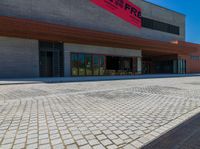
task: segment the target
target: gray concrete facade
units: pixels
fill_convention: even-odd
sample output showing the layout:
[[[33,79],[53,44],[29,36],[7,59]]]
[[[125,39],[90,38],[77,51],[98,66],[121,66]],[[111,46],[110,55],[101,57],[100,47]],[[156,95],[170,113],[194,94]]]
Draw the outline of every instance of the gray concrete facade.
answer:
[[[129,0],[131,1],[142,9],[142,16],[146,17],[180,27],[180,35],[177,35],[149,29],[145,28],[140,29],[132,25],[109,12],[92,3],[91,0],[36,0],[0,0],[0,16],[6,16],[20,18],[24,18],[44,22],[82,28],[114,33],[117,34],[133,36],[164,41],[185,40],[185,16],[176,12],[167,9],[141,0]],[[30,40],[15,38],[0,37],[0,65],[0,73],[0,77],[39,77],[39,49],[37,40]],[[141,50],[125,49],[111,48],[82,45],[76,45],[65,43],[64,72],[65,76],[70,76],[70,52],[101,54],[135,57],[141,57]],[[138,59],[138,71],[141,71],[141,59]]]
[[[32,40],[16,38],[4,37],[0,37],[0,63],[4,65],[0,65],[0,78],[14,78],[39,77],[39,69],[40,71],[39,64],[39,50],[38,41],[36,40]],[[64,76],[67,77],[71,76],[71,65],[70,60],[71,62],[70,54],[74,52],[75,53],[101,54],[104,55],[122,56],[133,57],[142,57],[142,53],[141,50],[127,49],[115,48],[105,47],[95,46],[85,45],[71,44],[65,43],[64,46]],[[141,69],[141,65],[139,65],[138,70],[139,72]],[[141,59],[138,59],[138,64],[140,64]]]
[[[129,0],[131,1],[142,9],[142,15],[146,17],[170,24],[175,25],[180,27],[180,36],[169,33],[162,32],[149,29],[145,28],[140,29],[134,26],[119,18],[107,11],[99,7],[94,4],[89,0],[36,0],[0,0],[0,16],[11,16],[21,18],[26,18],[35,20],[39,21],[48,22],[56,24],[61,24],[69,26],[84,28],[101,31],[116,33],[118,34],[135,36],[144,38],[160,40],[168,41],[177,40],[185,40],[185,16],[181,14],[175,12],[153,4],[146,2],[142,0]]]
[[[109,55],[118,56],[135,57],[142,57],[142,53],[141,50],[127,49],[116,48],[104,47],[95,46],[85,45],[71,44],[65,43],[64,46],[64,75],[65,77],[69,77],[71,74],[71,68],[70,57],[71,53],[81,53],[96,54]],[[138,70],[141,70],[141,68],[138,68]],[[140,65],[139,65],[140,67],[142,66]],[[139,61],[138,63],[140,63]],[[141,62],[141,59],[140,60]]]
[[[33,77],[39,77],[39,54],[38,41],[36,40],[32,40],[16,38],[0,37],[0,78],[10,78]]]

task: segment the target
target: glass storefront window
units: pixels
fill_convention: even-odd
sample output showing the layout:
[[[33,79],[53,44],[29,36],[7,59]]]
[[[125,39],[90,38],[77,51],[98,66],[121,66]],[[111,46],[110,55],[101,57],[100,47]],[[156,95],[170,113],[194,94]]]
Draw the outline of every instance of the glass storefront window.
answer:
[[[78,54],[72,54],[71,56],[71,60],[72,66],[71,64],[72,70],[72,76],[78,76]]]
[[[137,57],[133,57],[132,60],[132,70],[133,74],[136,74],[137,72]]]
[[[176,74],[177,72],[177,61],[175,60],[173,60],[173,74]]]
[[[125,75],[132,74],[132,58],[124,57],[122,58],[120,58],[119,61],[120,65],[119,66],[119,75]]]
[[[105,74],[105,56],[99,56],[100,70],[100,74],[101,76]]]
[[[79,76],[85,76],[85,54],[79,54],[78,58],[79,60]]]
[[[124,57],[110,56],[98,55],[92,54],[76,53],[72,53],[71,56],[71,66],[72,76],[94,76],[113,75],[132,75],[133,73],[133,59],[129,57]]]
[[[87,76],[91,76],[92,74],[92,55],[85,55],[85,62],[86,74]]]
[[[94,55],[93,58],[93,74],[94,76],[98,76],[100,71],[99,58],[99,56],[98,55]]]
[[[181,74],[185,74],[186,72],[186,60],[182,59],[178,59],[178,73]]]
[[[142,61],[141,57],[138,57],[137,60],[137,74],[141,74],[142,72]]]
[[[82,53],[72,53],[71,56],[71,68],[72,76],[90,76],[94,75],[95,76],[104,75],[105,73],[105,56],[101,55],[84,54]]]

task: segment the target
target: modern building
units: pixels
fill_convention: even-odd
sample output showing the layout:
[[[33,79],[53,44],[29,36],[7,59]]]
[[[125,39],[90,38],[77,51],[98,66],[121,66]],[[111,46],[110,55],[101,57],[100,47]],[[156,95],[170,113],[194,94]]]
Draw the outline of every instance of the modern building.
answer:
[[[95,4],[94,0],[2,0],[0,2],[0,78],[7,78],[34,77],[58,77],[81,76],[125,75],[165,73],[193,73],[200,72],[200,45],[186,42],[185,39],[185,15],[173,11],[142,0],[98,0],[107,4],[109,10],[99,4]],[[113,8],[123,8],[126,3],[131,5],[126,6],[126,10],[134,16],[121,12],[117,14]],[[133,20],[128,20],[127,16]],[[137,20],[141,23],[139,26]],[[141,12],[135,11],[140,9]]]

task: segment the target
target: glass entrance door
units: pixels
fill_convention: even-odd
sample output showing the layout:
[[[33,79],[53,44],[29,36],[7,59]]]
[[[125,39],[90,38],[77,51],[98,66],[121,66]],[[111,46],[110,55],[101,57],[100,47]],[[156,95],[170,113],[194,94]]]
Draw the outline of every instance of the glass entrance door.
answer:
[[[53,53],[51,52],[40,52],[40,73],[41,77],[51,77],[53,76],[53,72],[52,67],[53,67],[52,63],[53,57]]]
[[[40,41],[39,43],[39,47],[40,71],[40,76],[43,77],[60,77],[64,76],[64,48],[62,43],[52,42],[48,42]]]
[[[181,74],[185,74],[186,72],[186,60],[179,58],[178,61],[178,73]]]

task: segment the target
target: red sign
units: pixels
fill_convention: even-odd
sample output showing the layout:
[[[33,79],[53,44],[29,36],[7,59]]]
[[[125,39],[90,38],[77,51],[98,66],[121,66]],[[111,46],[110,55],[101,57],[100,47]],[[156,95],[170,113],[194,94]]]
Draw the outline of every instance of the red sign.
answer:
[[[92,2],[101,7],[112,13],[126,21],[140,28],[141,28],[141,22],[142,24],[141,17],[141,8],[138,7],[128,0],[91,0]]]

